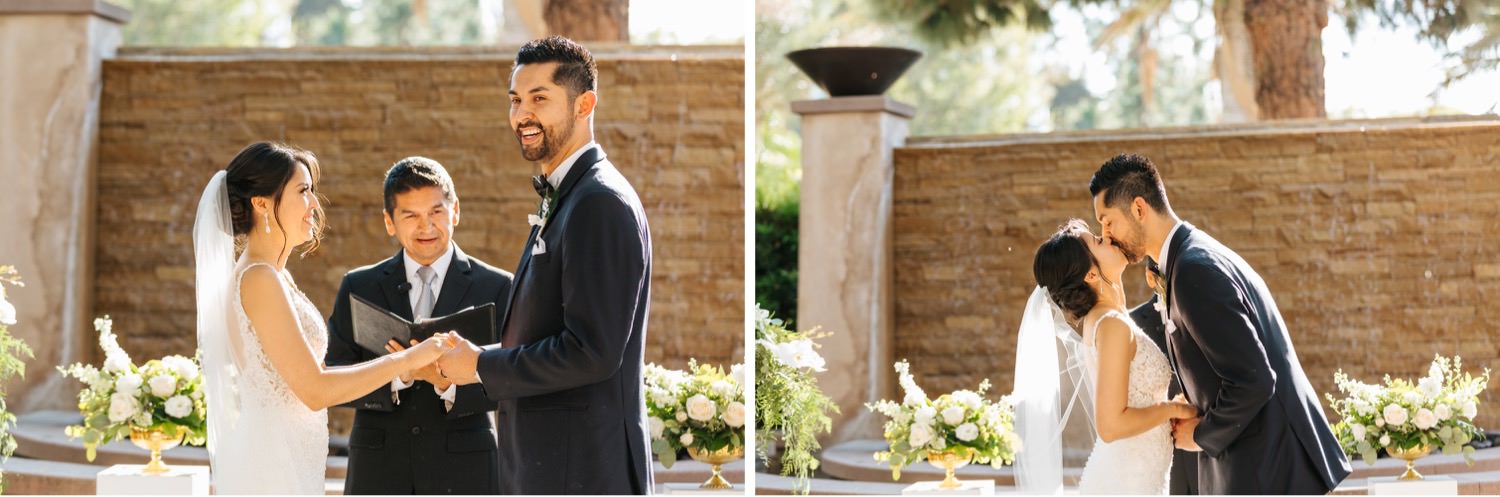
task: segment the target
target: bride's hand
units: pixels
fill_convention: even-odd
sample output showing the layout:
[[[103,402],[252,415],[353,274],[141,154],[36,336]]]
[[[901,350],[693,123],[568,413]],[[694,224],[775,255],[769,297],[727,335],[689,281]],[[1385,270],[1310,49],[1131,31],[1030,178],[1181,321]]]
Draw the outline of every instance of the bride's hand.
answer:
[[[448,337],[448,333],[437,333],[408,350],[407,354],[412,357],[414,362],[420,366],[425,366],[435,361],[453,347],[452,342]]]
[[[1164,402],[1163,405],[1167,406],[1169,410],[1169,418],[1174,420],[1179,419],[1192,419],[1199,416],[1195,407],[1187,403],[1174,400],[1170,402]]]

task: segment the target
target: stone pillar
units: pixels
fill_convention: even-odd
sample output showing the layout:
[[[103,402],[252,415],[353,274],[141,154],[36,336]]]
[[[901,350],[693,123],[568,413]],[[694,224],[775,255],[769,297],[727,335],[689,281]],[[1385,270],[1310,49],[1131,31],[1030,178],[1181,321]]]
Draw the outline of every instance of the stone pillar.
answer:
[[[0,198],[0,264],[16,265],[26,286],[9,290],[8,296],[18,309],[17,324],[9,329],[34,350],[36,358],[27,362],[25,381],[7,385],[8,404],[15,412],[76,408],[77,383],[56,374],[56,365],[94,359],[96,344],[92,325],[94,176],[102,78],[102,61],[113,56],[122,39],[121,26],[130,17],[127,10],[98,0],[0,0],[0,131],[0,177],[5,182]]]
[[[820,352],[827,360],[827,371],[819,375],[819,384],[838,405],[842,413],[834,418],[833,433],[825,444],[860,438],[880,438],[883,420],[863,407],[866,402],[895,397],[892,344],[893,333],[891,209],[892,203],[893,149],[904,144],[915,108],[882,96],[859,96],[794,102],[791,109],[802,116],[802,174],[799,232],[798,329],[818,327],[833,334],[823,340]]]

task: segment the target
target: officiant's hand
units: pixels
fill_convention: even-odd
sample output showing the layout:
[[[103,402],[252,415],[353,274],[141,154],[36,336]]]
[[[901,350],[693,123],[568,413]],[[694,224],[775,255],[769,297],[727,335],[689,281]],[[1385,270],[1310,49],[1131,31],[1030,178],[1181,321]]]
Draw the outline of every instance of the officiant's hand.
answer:
[[[479,347],[460,336],[456,331],[449,335],[452,348],[437,361],[438,368],[443,377],[457,385],[466,385],[475,383],[479,381],[476,369],[478,357],[481,351]]]
[[[1201,418],[1196,416],[1188,419],[1173,419],[1173,438],[1176,447],[1183,450],[1197,452],[1202,450],[1194,440],[1193,435],[1196,428],[1201,420]]]
[[[423,367],[418,369],[408,371],[402,374],[400,378],[403,383],[410,383],[414,380],[419,380],[431,384],[439,390],[446,390],[452,383],[441,376],[434,361]],[[396,353],[406,349],[393,339],[388,342],[385,347],[388,352]],[[419,344],[418,340],[412,339],[410,343],[414,346]]]

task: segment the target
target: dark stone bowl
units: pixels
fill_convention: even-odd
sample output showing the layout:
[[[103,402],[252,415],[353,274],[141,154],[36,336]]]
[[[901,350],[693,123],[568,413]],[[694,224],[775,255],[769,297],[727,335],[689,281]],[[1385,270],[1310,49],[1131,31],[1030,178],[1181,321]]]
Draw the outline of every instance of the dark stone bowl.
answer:
[[[827,47],[792,51],[785,56],[831,96],[883,95],[921,56],[921,52],[904,48],[886,47]]]

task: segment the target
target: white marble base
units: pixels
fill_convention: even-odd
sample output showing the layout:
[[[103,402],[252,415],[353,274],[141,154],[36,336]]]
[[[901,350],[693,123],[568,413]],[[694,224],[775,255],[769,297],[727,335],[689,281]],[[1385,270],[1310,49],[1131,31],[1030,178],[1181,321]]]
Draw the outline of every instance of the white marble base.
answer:
[[[739,495],[745,495],[746,493],[744,486],[740,484],[734,484],[732,489],[714,490],[700,488],[701,483],[664,483],[657,486],[657,490],[659,494],[668,495],[707,495],[716,496]]]
[[[1425,476],[1423,480],[1407,481],[1402,481],[1394,477],[1372,477],[1368,479],[1369,495],[1458,495],[1457,481],[1450,477],[1437,475],[1435,476]]]
[[[210,483],[210,472],[208,466],[171,465],[167,473],[159,475],[147,475],[142,472],[146,465],[115,465],[98,473],[96,480],[96,494],[104,495],[209,495]]]
[[[913,484],[902,490],[902,495],[978,495],[989,496],[994,495],[995,484],[993,480],[960,480],[960,487],[956,489],[940,489],[941,481],[926,481]]]

